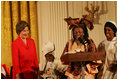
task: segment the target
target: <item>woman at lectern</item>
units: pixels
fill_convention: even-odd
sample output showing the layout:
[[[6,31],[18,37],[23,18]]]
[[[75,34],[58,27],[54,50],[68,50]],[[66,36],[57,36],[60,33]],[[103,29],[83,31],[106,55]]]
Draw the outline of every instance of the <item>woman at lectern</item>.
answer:
[[[73,38],[67,42],[66,46],[61,57],[65,55],[65,53],[73,53],[78,54],[75,52],[96,52],[97,50],[95,45],[92,39],[89,38],[87,27],[91,30],[93,29],[93,27],[92,22],[88,20],[89,18],[89,16],[83,16],[83,17],[80,21],[77,17],[76,19],[68,18],[65,19],[70,26],[71,27],[68,29],[72,29],[72,32]],[[68,67],[65,73],[66,77],[67,75],[69,79],[82,79],[82,73],[81,64],[82,66],[81,62],[73,62],[69,63],[61,62],[64,64],[68,64]],[[97,61],[91,61],[93,62],[88,61],[86,63],[85,61],[84,71],[85,79],[95,79],[95,74],[98,73],[98,68],[97,70],[98,65],[96,65]]]

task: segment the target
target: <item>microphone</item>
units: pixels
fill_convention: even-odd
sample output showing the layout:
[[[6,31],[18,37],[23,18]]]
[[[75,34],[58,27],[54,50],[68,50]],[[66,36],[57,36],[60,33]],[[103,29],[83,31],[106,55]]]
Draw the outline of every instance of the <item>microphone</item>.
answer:
[[[85,45],[84,41],[79,37],[78,39],[80,42],[81,43],[84,45]]]
[[[83,40],[79,37],[78,39],[80,42],[81,43],[84,45],[85,53],[86,51],[86,46]]]

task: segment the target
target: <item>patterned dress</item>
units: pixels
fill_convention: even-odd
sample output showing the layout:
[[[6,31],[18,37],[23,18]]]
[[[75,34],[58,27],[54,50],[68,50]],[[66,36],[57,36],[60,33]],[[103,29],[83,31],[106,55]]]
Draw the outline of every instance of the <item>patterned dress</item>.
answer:
[[[79,43],[77,45],[77,43],[72,40],[74,39],[72,39],[68,41],[62,55],[63,56],[65,52],[74,52],[76,50],[81,50],[81,52],[85,52],[85,47],[86,45],[86,52],[96,52],[97,50],[95,45],[92,39],[89,39],[89,43],[88,44],[85,40],[84,44],[85,42],[85,46],[83,44]],[[70,62],[72,63],[68,63],[68,68],[65,73],[66,76],[68,76],[68,78],[73,79],[82,79],[82,75],[81,62]],[[97,70],[98,64],[96,65],[97,62],[98,62],[100,61],[86,61],[88,62],[85,62],[84,70],[85,78],[86,79],[94,79],[95,78],[95,74],[98,73],[98,68]],[[76,52],[75,54],[77,54]],[[99,62],[101,63],[101,61]]]

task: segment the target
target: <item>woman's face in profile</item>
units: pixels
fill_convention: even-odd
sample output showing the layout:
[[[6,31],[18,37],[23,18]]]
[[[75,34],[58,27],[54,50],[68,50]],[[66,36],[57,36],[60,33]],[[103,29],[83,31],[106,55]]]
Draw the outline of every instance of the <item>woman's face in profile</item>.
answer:
[[[105,28],[106,32],[105,34],[108,41],[111,41],[114,37],[114,31],[109,27],[107,27]]]
[[[29,30],[28,27],[25,27],[24,30],[23,29],[20,33],[20,36],[22,39],[26,39],[27,38],[29,34]]]
[[[84,34],[83,29],[81,28],[75,28],[74,33],[75,38],[77,41],[79,37],[83,38]]]

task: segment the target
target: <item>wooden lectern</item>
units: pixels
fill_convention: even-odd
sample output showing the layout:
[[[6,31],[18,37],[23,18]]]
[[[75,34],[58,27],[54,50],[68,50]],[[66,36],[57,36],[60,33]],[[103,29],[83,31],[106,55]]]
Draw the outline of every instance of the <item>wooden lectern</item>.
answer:
[[[84,62],[89,61],[103,60],[105,59],[105,52],[87,52],[83,53],[68,53],[61,57],[61,61],[65,63],[74,62],[82,62],[81,66],[82,70],[82,78],[83,80],[85,76],[84,71]]]
[[[74,62],[87,61],[101,60],[104,60],[105,58],[105,52],[87,52],[85,53],[73,53],[65,54],[65,55],[61,57],[61,61],[66,62]]]

